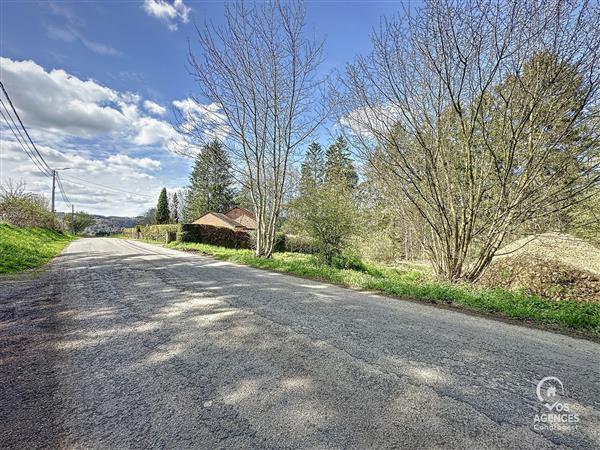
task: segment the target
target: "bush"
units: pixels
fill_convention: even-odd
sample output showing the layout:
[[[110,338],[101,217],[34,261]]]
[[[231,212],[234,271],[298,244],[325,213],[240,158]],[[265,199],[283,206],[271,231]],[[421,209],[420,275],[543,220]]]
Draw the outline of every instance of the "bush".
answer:
[[[140,229],[139,225],[135,227],[129,228],[122,228],[121,231],[122,234],[130,238],[135,238],[137,237],[137,233]]]
[[[122,233],[131,238],[138,238],[138,231],[140,239],[159,241],[164,241],[167,232],[173,232],[177,233],[180,232],[181,226],[180,224],[165,224],[163,225],[154,225],[138,226],[130,228],[123,228]]]
[[[343,254],[332,257],[332,266],[336,268],[341,269],[353,270],[363,272],[367,272],[368,268],[362,260],[357,255],[349,253],[343,253]]]
[[[299,225],[304,232],[313,239],[317,246],[320,257],[327,265],[333,265],[333,258],[338,258],[348,248],[350,239],[356,228],[355,220],[356,214],[356,208],[352,194],[343,180],[333,180],[309,190],[292,203],[291,208],[298,217]]]
[[[134,239],[138,237],[138,232],[141,239],[160,241],[165,240],[166,232],[176,232],[176,240],[180,242],[203,243],[238,249],[255,249],[255,232],[235,231],[228,228],[194,224],[166,224],[164,225],[148,225],[122,229],[122,233],[128,237]],[[279,252],[290,252],[310,254],[316,254],[319,250],[315,241],[308,237],[302,236],[286,235],[279,231],[275,236],[274,251]]]
[[[96,222],[95,218],[91,215],[82,211],[78,211],[75,215],[71,214],[66,214],[64,217],[64,221],[67,227],[72,233],[76,234],[80,234],[87,228],[95,224]]]
[[[286,248],[286,244],[287,236],[282,232],[277,232],[274,239],[273,248],[273,252],[283,252],[287,251]],[[246,232],[249,236],[249,248],[256,249],[256,231],[253,230]]]
[[[275,236],[275,238],[273,247],[273,251],[276,252],[283,252],[287,251],[287,237],[285,233],[281,232],[277,232]]]
[[[54,216],[42,203],[39,199],[34,196],[4,196],[0,202],[0,221],[6,222],[19,227],[35,227],[51,229],[58,229],[59,227]]]
[[[312,238],[304,236],[288,235],[282,232],[277,232],[275,236],[275,240],[273,248],[274,252],[289,252],[310,254],[314,254],[318,253],[319,249],[316,243]],[[250,248],[255,249],[256,232],[251,231],[247,233],[250,235]]]
[[[311,254],[316,254],[319,250],[317,245],[315,241],[311,238],[306,236],[290,235],[285,235],[285,251],[289,252]]]
[[[205,243],[224,247],[242,249],[249,249],[252,245],[252,240],[249,233],[242,231],[235,231],[228,228],[196,224],[182,224],[181,231],[178,237],[178,241],[185,242]]]

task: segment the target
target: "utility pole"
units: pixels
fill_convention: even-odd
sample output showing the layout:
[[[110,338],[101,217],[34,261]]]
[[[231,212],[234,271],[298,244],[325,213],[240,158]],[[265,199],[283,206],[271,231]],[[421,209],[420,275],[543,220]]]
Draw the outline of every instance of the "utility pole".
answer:
[[[55,212],[55,190],[57,171],[62,170],[67,170],[70,168],[66,167],[64,168],[52,169],[52,182],[51,209],[53,215]]]
[[[75,219],[74,212],[74,206],[72,203],[71,207],[72,207],[71,226],[71,233],[75,234],[74,233],[74,229],[75,225],[74,223]]]
[[[55,212],[55,189],[56,173],[56,169],[53,169],[52,172],[52,186],[51,205],[51,211],[53,215]]]

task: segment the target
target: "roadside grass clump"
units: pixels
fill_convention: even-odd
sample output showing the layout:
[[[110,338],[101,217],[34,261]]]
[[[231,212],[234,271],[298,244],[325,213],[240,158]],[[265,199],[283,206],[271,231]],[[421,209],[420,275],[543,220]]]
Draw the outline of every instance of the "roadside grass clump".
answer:
[[[297,275],[349,287],[368,290],[394,296],[433,303],[438,303],[459,306],[473,311],[498,315],[507,318],[530,321],[534,323],[558,326],[594,334],[600,334],[600,304],[575,302],[566,300],[552,300],[524,293],[495,288],[487,288],[466,284],[453,284],[436,279],[430,269],[420,264],[404,263],[395,267],[383,266],[362,261],[360,270],[329,266],[315,255],[295,253],[274,253],[271,259],[255,257],[253,250],[231,249],[206,244],[173,242],[167,245],[171,248],[207,254],[219,259],[265,269]]]
[[[73,236],[52,230],[32,227],[21,228],[8,224],[0,223],[0,273],[12,273],[31,268],[39,267],[61,252],[67,244],[73,240]]]

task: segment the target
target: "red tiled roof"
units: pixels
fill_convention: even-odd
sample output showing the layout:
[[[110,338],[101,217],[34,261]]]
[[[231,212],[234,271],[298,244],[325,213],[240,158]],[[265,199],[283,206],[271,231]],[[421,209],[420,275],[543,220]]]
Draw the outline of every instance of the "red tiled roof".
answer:
[[[197,223],[207,216],[211,216],[215,217],[223,222],[233,228],[242,228],[245,226],[221,213],[211,212],[207,212],[192,223]]]
[[[238,227],[243,227],[243,225],[232,218],[224,214],[215,212],[210,213],[216,216],[227,223],[228,223],[233,226]]]
[[[240,216],[245,215],[255,220],[256,220],[256,217],[254,212],[250,210],[244,208],[238,207],[234,207],[225,213],[226,216],[234,220],[237,220]]]

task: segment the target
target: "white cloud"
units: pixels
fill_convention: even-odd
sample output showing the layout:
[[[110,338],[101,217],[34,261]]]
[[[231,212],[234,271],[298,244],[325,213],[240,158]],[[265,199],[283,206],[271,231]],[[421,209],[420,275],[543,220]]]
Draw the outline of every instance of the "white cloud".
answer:
[[[59,28],[52,26],[48,26],[47,30],[49,37],[71,43],[74,42],[79,42],[88,49],[96,53],[103,55],[120,56],[121,52],[107,45],[93,41],[88,39],[75,29],[70,27]]]
[[[182,0],[175,0],[171,3],[165,0],[144,0],[144,9],[149,15],[163,20],[171,31],[177,30],[178,26],[178,22],[187,23],[189,20],[189,13],[191,12],[191,8],[186,5]]]
[[[108,45],[91,40],[85,36],[81,30],[85,28],[85,20],[74,12],[65,2],[46,1],[41,3],[41,6],[46,8],[53,15],[61,18],[62,20],[60,27],[48,25],[46,27],[49,37],[71,43],[75,42],[79,42],[88,49],[96,53],[103,55],[122,55],[119,51]]]
[[[96,134],[117,131],[127,125],[127,119],[117,105],[119,101],[127,101],[115,91],[102,86],[91,80],[84,81],[67,73],[63,70],[53,70],[48,72],[33,61],[16,61],[0,57],[4,84],[14,98],[16,106],[25,121],[33,127],[83,136],[91,136]]]
[[[62,151],[52,147],[38,144],[37,148],[51,167],[68,167],[70,170],[59,172],[70,201],[74,203],[77,209],[101,214],[128,215],[137,215],[154,204],[163,183],[147,172],[161,169],[161,162],[148,157],[136,158],[123,154],[116,154],[105,157],[97,157],[72,149]],[[38,172],[16,141],[4,139],[4,134],[0,144],[2,155],[2,163],[0,167],[0,183],[6,182],[9,178],[26,181],[27,190],[45,195],[48,199],[51,188],[51,180]],[[57,193],[57,210],[68,211],[68,207]],[[103,189],[92,183],[97,183],[124,191],[130,194]]]
[[[64,174],[63,181],[71,200],[76,202],[76,208],[98,214],[136,215],[153,204],[162,186],[179,186],[185,182],[187,163],[168,152],[170,143],[180,139],[169,122],[148,114],[148,103],[136,93],[116,91],[93,80],[84,80],[59,69],[47,70],[33,61],[16,61],[0,57],[3,81],[13,103],[41,153],[51,167],[70,167]],[[19,146],[1,119],[0,184],[10,178],[26,181],[28,188],[35,192],[48,194],[50,181],[38,171]],[[124,195],[92,188],[84,182],[69,179],[70,175],[131,193],[133,200],[124,200]],[[59,203],[59,210],[65,210],[66,206]]]
[[[68,23],[74,26],[85,26],[85,21],[82,17],[78,15],[70,8],[66,2],[50,1],[45,2],[41,2],[39,6],[45,7],[54,15],[64,18]]]
[[[133,144],[143,146],[161,145],[166,147],[169,141],[177,138],[177,134],[169,122],[145,115],[138,107],[141,99],[137,94],[119,92],[101,85],[93,80],[82,80],[62,70],[47,71],[33,61],[16,61],[0,57],[0,63],[3,68],[3,79],[21,116],[28,125],[40,131],[69,137],[89,138],[104,136],[126,140]],[[166,112],[166,108],[147,100],[143,102],[145,110],[156,112]]]
[[[75,138],[90,139],[99,137],[128,142],[136,146],[156,146],[173,151],[186,144],[168,121],[147,115],[139,106],[141,102],[145,111],[154,113],[166,112],[166,108],[148,100],[143,101],[138,94],[113,90],[93,80],[83,80],[60,69],[48,71],[33,61],[15,61],[0,56],[0,63],[3,69],[3,80],[21,116],[27,125],[35,130],[35,135],[46,142],[59,143],[62,139]],[[190,98],[174,101],[173,106],[182,113],[185,129],[202,123],[205,140],[224,139],[229,130],[217,104],[204,105]]]
[[[166,108],[156,103],[149,100],[145,100],[143,104],[145,109],[149,112],[153,114],[160,115],[164,115],[166,112]]]
[[[123,154],[116,154],[108,157],[107,160],[108,163],[112,163],[121,167],[130,168],[138,168],[150,170],[155,170],[159,169],[161,165],[160,161],[154,160],[150,158],[132,158],[127,155]]]
[[[135,123],[137,133],[133,139],[133,142],[138,145],[148,145],[161,144],[166,146],[172,140],[177,138],[177,134],[171,125],[163,121],[150,117],[144,117],[139,119]]]

